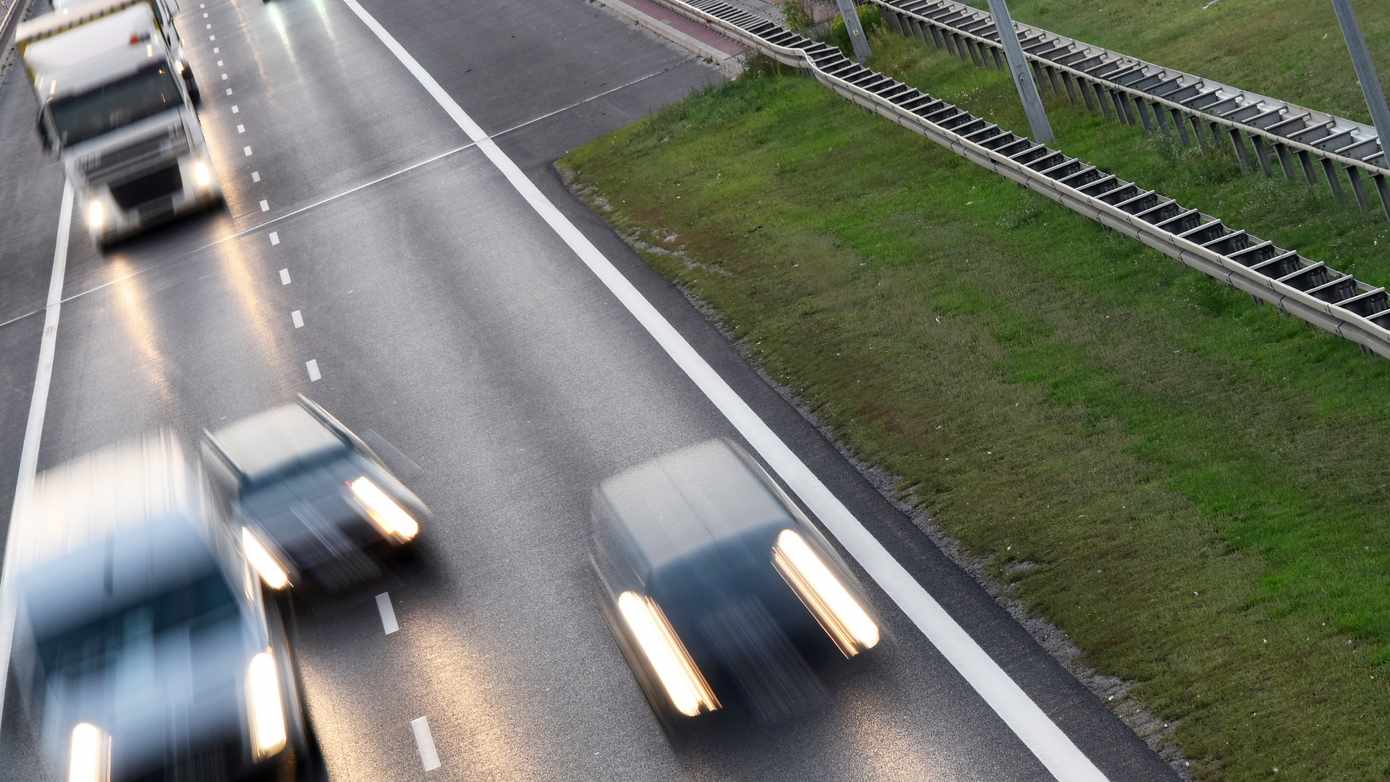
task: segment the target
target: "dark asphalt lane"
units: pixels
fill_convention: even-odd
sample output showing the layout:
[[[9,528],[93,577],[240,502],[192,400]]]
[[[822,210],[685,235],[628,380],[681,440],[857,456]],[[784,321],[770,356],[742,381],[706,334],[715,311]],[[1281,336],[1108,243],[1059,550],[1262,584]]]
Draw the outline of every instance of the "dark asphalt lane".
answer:
[[[424,774],[409,723],[427,717],[443,766],[428,776],[450,779],[859,778],[1027,779],[1047,776],[1030,753],[909,623],[875,591],[891,640],[839,681],[833,711],[817,721],[671,752],[599,616],[583,553],[589,488],[605,476],[666,450],[734,430],[476,149],[457,150],[467,138],[337,0],[236,3],[185,1],[180,30],[213,25],[191,54],[209,103],[203,112],[230,208],[129,244],[103,259],[75,240],[40,467],[164,422],[190,433],[305,391],[355,427],[379,433],[420,464],[413,485],[436,511],[417,562],[325,604],[298,603],[298,639],[309,704],[335,780],[418,779]],[[1163,778],[1164,766],[896,513],[670,288],[559,187],[545,164],[572,145],[623,124],[714,79],[713,73],[583,3],[549,0],[534,4],[366,3],[488,132],[503,131],[649,75],[646,80],[504,135],[499,142],[780,434],[1114,779]],[[0,347],[35,345],[14,363],[32,380],[38,321],[0,331]],[[4,779],[35,779],[20,750],[0,760]],[[401,629],[385,636],[374,597],[388,593]],[[23,747],[23,729],[8,712],[0,748]],[[16,415],[8,397],[0,422],[24,421],[28,397]],[[323,378],[311,383],[304,363],[314,360]]]

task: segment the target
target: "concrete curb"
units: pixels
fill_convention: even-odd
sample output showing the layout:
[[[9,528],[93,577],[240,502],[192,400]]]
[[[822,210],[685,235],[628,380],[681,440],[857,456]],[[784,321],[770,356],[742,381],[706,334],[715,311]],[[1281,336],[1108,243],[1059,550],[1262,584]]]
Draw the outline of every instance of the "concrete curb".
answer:
[[[738,77],[746,67],[747,52],[740,54],[730,54],[675,28],[656,18],[649,16],[638,9],[619,0],[590,0],[596,5],[615,15],[627,20],[661,38],[700,57],[718,69],[726,78],[733,79]]]

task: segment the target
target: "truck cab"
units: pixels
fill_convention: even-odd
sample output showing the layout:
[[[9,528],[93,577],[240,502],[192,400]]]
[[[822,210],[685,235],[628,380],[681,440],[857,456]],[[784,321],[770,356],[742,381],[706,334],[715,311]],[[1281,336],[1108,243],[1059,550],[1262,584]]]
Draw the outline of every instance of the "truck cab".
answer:
[[[169,49],[178,37],[160,21],[168,12],[157,0],[98,0],[62,8],[18,26],[16,41],[39,102],[38,131],[44,146],[59,157],[78,200],[81,217],[100,247],[165,220],[221,201],[221,192],[193,104],[188,67]]]

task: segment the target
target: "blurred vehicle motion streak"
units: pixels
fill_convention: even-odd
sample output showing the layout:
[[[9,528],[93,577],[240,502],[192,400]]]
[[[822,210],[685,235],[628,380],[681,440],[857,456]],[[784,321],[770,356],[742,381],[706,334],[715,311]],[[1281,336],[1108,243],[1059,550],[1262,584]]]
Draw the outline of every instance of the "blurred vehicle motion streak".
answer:
[[[816,529],[751,456],[727,440],[713,440],[667,454],[604,481],[593,493],[591,560],[600,582],[604,612],[624,655],[662,727],[675,739],[699,716],[735,708],[764,722],[778,721],[813,709],[825,700],[817,670],[836,659],[851,658],[878,645],[880,629],[856,580]]]

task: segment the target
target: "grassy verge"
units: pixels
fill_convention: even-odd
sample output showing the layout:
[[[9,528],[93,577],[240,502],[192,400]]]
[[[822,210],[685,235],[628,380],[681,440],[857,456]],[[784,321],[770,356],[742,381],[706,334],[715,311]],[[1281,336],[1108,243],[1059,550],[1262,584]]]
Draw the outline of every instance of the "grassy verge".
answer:
[[[1008,4],[1015,19],[1094,44],[1302,105],[1369,122],[1369,117],[1331,3],[1302,0],[1158,0],[1150,2],[1096,2],[1092,0],[1013,0]],[[1353,0],[1362,31],[1383,74],[1390,65],[1390,13],[1376,0]],[[987,9],[982,0],[970,4]]]
[[[1176,736],[1199,778],[1367,779],[1390,775],[1390,724],[1381,718],[1390,702],[1390,530],[1384,512],[1390,489],[1379,446],[1390,432],[1390,362],[1367,359],[1349,344],[1306,327],[844,103],[805,78],[762,72],[689,100],[574,152],[564,161],[619,228],[639,239],[649,263],[715,306],[758,362],[802,397],[852,450],[904,478],[902,488],[1032,608],[1069,632],[1091,666],[1134,683],[1134,693],[1176,728]],[[1372,279],[1390,280],[1390,265],[1374,247],[1384,229],[1329,209],[1304,187],[1240,176],[1225,158],[1171,148],[1078,111],[1055,107],[1053,120],[1067,148],[1245,227]],[[1018,125],[1006,81],[881,36],[879,62],[952,99]]]

